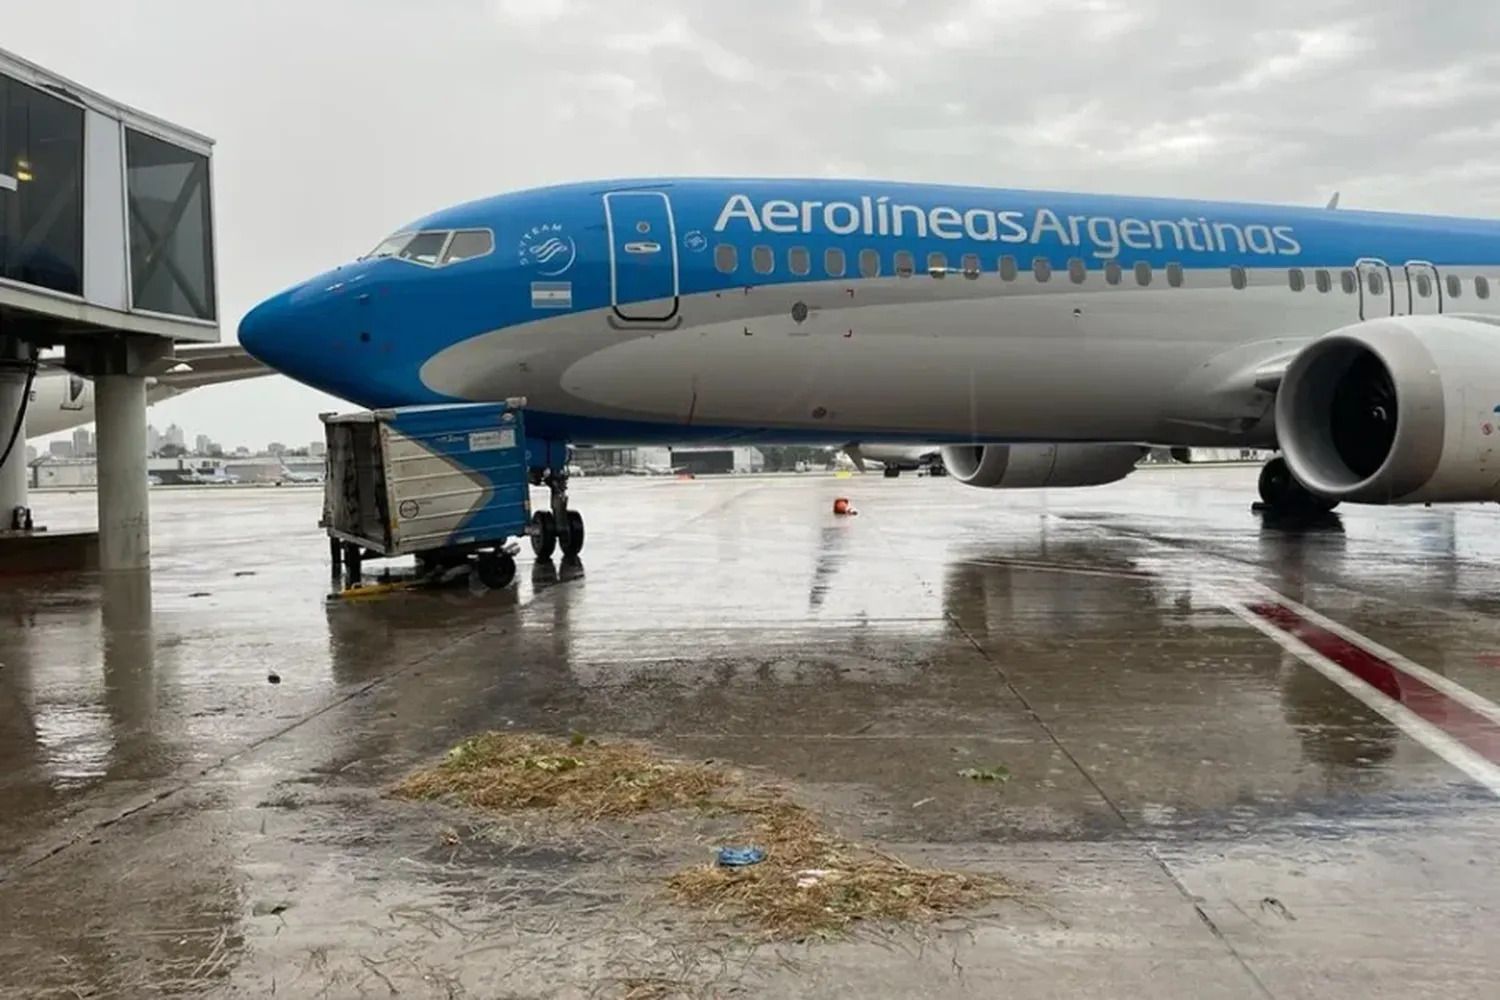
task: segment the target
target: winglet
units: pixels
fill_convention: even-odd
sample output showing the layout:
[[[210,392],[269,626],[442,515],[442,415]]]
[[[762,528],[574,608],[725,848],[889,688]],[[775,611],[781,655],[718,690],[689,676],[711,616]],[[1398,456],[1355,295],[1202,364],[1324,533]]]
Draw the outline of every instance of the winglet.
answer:
[[[1340,198],[1340,192],[1335,191],[1326,206],[1326,209],[1332,210],[1337,208]]]

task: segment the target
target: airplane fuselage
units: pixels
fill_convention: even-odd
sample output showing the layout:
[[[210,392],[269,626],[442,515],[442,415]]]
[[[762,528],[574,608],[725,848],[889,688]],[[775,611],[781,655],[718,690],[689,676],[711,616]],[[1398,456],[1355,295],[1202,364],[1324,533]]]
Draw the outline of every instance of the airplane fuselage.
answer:
[[[639,443],[692,441],[1137,442],[1268,447],[1275,445],[1271,394],[1248,391],[1255,368],[1282,360],[1327,331],[1381,316],[1433,313],[1500,315],[1500,225],[1487,221],[1322,209],[853,181],[679,179],[566,185],[500,196],[440,211],[409,226],[380,254],[335,269],[268,300],[245,318],[240,340],[260,360],[308,384],[365,407],[527,397],[531,433],[564,441]],[[462,240],[473,256],[443,263]]]

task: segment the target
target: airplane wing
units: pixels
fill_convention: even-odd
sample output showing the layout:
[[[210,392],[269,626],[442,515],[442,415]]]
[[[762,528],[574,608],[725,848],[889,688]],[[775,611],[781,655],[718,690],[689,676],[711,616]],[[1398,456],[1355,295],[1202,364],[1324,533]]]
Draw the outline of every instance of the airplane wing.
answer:
[[[274,374],[273,370],[252,357],[239,344],[218,344],[212,345],[177,346],[173,357],[163,359],[152,367],[150,376],[159,383],[183,390]],[[38,360],[39,373],[68,371],[61,357],[49,357]]]

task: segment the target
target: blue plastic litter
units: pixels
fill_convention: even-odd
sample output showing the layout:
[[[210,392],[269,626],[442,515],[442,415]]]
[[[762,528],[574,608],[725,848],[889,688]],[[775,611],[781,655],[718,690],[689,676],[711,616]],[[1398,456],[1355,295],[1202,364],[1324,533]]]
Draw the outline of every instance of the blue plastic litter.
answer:
[[[759,863],[765,859],[765,852],[757,848],[727,848],[720,848],[718,855],[718,865],[729,867],[738,867],[751,865]]]

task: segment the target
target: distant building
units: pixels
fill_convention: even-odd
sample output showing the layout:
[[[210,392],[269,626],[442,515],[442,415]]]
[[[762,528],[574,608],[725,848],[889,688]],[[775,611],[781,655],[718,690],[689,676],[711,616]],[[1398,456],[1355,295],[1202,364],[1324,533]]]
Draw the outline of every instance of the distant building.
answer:
[[[71,458],[73,455],[73,443],[69,440],[56,440],[48,443],[48,450],[51,455],[60,458]]]
[[[96,453],[95,438],[93,432],[86,428],[76,428],[72,435],[73,456],[78,457],[85,457],[92,456]]]

